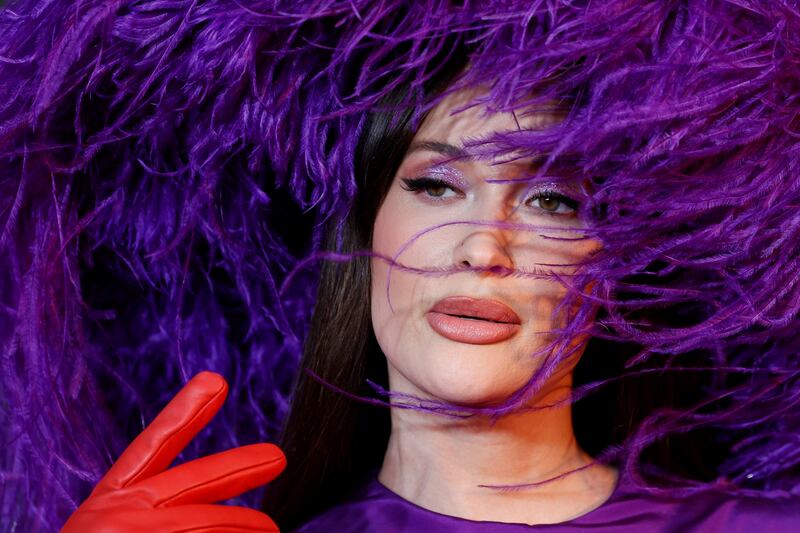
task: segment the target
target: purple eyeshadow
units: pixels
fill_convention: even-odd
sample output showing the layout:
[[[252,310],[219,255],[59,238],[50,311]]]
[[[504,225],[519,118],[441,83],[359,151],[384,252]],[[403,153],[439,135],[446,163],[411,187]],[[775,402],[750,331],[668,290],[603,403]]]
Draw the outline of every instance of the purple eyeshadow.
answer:
[[[450,166],[437,165],[426,170],[424,174],[430,177],[440,179],[457,188],[464,192],[465,192],[471,188],[470,181],[458,170]]]

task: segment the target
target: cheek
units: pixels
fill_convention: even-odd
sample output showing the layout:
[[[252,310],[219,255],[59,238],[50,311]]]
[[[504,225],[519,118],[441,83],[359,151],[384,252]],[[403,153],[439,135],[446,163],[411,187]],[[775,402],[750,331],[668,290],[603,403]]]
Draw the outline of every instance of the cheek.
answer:
[[[427,324],[424,318],[427,302],[435,296],[433,292],[437,278],[411,272],[406,272],[396,266],[390,269],[390,264],[382,258],[372,257],[370,262],[371,268],[371,314],[373,330],[377,341],[391,366],[405,374],[411,373],[420,366],[420,362],[414,359],[422,354]],[[378,212],[373,229],[373,251],[404,265],[415,268],[427,268],[438,264],[442,259],[431,254],[441,249],[441,244],[431,245],[434,239],[427,235],[408,245],[413,236],[424,228],[425,221],[418,213],[410,213],[391,191]]]
[[[390,326],[391,313],[385,287],[388,268],[387,264],[383,260],[376,258],[372,258],[371,263],[371,288],[370,292],[371,304],[371,315],[373,328],[376,338],[383,349],[386,340],[387,330]]]
[[[408,345],[419,337],[419,329],[418,319],[423,313],[421,302],[425,301],[426,277],[404,272],[396,268],[391,269],[391,278],[389,278],[389,265],[381,259],[373,258],[371,262],[371,318],[376,339],[384,352],[391,361],[397,354],[408,352]]]
[[[569,273],[575,270],[569,266],[578,264],[601,248],[600,242],[585,237],[585,234],[574,231],[547,230],[519,231],[511,238],[509,247],[514,250],[514,261],[517,268],[522,269],[528,269],[537,266],[545,270]],[[535,224],[540,224],[540,221],[531,221]]]
[[[400,325],[403,321],[403,315],[407,313],[407,304],[403,297],[408,291],[407,276],[395,268],[391,270],[391,284],[388,279],[390,270],[388,262],[381,258],[371,257],[371,313],[373,329],[377,340],[384,353],[391,355],[397,348],[397,344],[402,337]],[[406,237],[400,234],[404,227],[398,215],[391,190],[384,203],[378,211],[373,229],[373,250],[389,259],[393,259]],[[404,261],[404,256],[395,260]],[[390,288],[387,293],[387,282]]]
[[[413,298],[420,298],[419,288],[429,279],[422,275],[403,271],[395,265],[391,268],[389,260],[414,268],[419,268],[431,265],[429,240],[424,238],[411,242],[414,236],[421,228],[421,217],[404,205],[397,190],[392,188],[378,211],[373,228],[373,239],[372,250],[387,259],[371,257],[372,287],[372,308],[378,325],[391,319],[396,315],[401,316],[408,312],[408,308]]]

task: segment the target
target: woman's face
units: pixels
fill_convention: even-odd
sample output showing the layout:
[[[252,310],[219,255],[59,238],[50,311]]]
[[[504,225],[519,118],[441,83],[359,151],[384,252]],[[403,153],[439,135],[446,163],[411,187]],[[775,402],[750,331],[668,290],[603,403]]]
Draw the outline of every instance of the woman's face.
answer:
[[[409,267],[431,269],[462,267],[499,267],[529,271],[541,264],[576,263],[599,247],[596,240],[569,241],[544,239],[541,234],[574,238],[580,236],[565,229],[583,227],[573,201],[559,201],[552,191],[577,199],[569,184],[546,183],[529,188],[531,183],[486,183],[487,179],[523,178],[533,172],[531,159],[495,164],[485,159],[452,159],[467,139],[486,138],[496,131],[541,128],[557,119],[543,114],[525,117],[496,113],[482,116],[482,107],[474,107],[451,116],[451,111],[465,104],[475,93],[453,93],[432,110],[416,134],[374,222],[373,250]],[[567,291],[556,281],[502,275],[495,272],[467,271],[433,277],[392,269],[388,280],[389,264],[378,258],[372,258],[371,314],[375,336],[387,359],[391,390],[466,405],[483,405],[500,401],[525,384],[542,360],[530,355],[552,341],[551,312]],[[469,224],[453,224],[432,230],[408,245],[412,236],[430,227],[462,220],[496,221],[556,226],[565,230],[531,231]],[[460,314],[484,315],[504,309],[468,299],[486,299],[505,305],[517,315],[487,317],[507,323],[452,316]],[[468,302],[467,308],[436,306],[447,297],[449,302]],[[416,181],[423,177],[445,182]]]

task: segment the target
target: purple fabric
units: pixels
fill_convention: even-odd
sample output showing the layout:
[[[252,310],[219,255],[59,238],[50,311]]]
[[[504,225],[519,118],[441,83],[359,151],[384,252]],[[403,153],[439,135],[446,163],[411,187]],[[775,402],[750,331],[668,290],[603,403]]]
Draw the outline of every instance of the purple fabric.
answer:
[[[577,518],[556,524],[534,525],[469,520],[445,515],[422,508],[394,493],[377,480],[376,474],[347,501],[326,511],[297,529],[295,533],[338,532],[423,532],[514,533],[535,530],[544,530],[561,533],[589,531],[612,531],[616,533],[695,532],[800,532],[800,497],[792,495],[777,499],[770,499],[747,496],[735,496],[716,490],[710,490],[700,495],[686,498],[675,498],[644,493],[635,487],[628,476],[621,476],[611,497],[600,506]]]

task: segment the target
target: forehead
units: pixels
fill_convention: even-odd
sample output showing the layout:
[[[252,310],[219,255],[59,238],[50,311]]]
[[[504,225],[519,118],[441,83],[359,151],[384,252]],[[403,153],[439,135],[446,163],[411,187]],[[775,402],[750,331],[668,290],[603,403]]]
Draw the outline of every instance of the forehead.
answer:
[[[442,99],[428,114],[416,132],[404,162],[413,161],[415,157],[425,159],[424,153],[436,152],[446,159],[452,158],[475,162],[466,152],[460,149],[466,142],[490,139],[494,133],[524,130],[541,130],[564,121],[565,111],[550,101],[549,109],[529,109],[524,112],[498,112],[475,100],[487,95],[488,91],[480,89],[468,89],[451,93]],[[489,172],[506,173],[510,169],[524,173],[535,172],[540,167],[541,157],[525,157],[521,159],[500,157],[500,165],[495,167],[492,163],[493,157],[487,160]],[[567,157],[550,167],[551,173],[555,173],[561,181],[581,187],[587,192],[595,190],[589,178],[575,173]]]
[[[424,139],[437,141],[459,146],[468,139],[473,140],[490,138],[494,133],[522,130],[541,129],[558,122],[560,118],[554,113],[545,111],[505,112],[498,112],[483,104],[478,103],[476,99],[486,96],[487,92],[481,89],[465,89],[445,96],[428,114],[415,135],[415,140]]]

